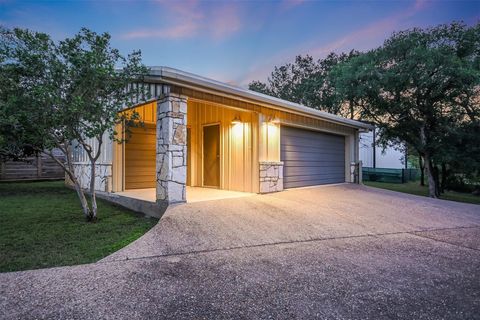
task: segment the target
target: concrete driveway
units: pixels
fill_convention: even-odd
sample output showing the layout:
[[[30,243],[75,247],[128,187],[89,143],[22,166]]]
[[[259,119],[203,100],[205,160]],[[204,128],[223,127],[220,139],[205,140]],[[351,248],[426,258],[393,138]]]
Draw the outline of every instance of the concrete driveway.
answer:
[[[293,190],[275,194],[186,204],[170,208],[158,225],[136,242],[95,264],[12,273],[0,274],[0,318],[76,318],[80,319],[117,318],[139,319],[150,318],[191,319],[233,318],[248,319],[302,319],[309,318],[332,319],[480,319],[480,206],[436,200],[354,185],[340,185]]]

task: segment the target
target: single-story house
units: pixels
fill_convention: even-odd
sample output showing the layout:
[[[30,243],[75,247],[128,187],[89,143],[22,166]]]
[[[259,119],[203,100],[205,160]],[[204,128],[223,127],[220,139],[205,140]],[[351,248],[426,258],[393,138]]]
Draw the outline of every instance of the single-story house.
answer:
[[[384,148],[378,144],[378,128],[373,127],[373,130],[367,132],[363,132],[360,134],[359,147],[359,157],[363,167],[372,168],[402,169],[407,169],[407,158],[406,149],[403,144],[392,143]]]
[[[134,108],[140,114],[145,126],[132,129],[131,138],[125,143],[106,143],[98,167],[99,176],[96,183],[97,190],[110,194],[126,194],[130,191],[141,190],[155,190],[154,195],[157,204],[166,205],[187,201],[187,193],[196,188],[213,188],[240,192],[261,193],[276,192],[291,188],[358,181],[354,169],[359,161],[359,134],[371,129],[370,125],[313,109],[308,107],[168,67],[152,67],[149,76],[142,85],[147,85],[153,98],[146,102],[140,102]],[[84,185],[88,185],[88,165],[80,149],[74,155],[77,174]]]

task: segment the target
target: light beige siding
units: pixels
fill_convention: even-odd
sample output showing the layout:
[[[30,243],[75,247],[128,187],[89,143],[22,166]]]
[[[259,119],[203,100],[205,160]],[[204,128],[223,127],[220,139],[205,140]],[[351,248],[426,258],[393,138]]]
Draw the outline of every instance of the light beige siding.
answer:
[[[128,140],[122,144],[114,142],[112,146],[112,151],[114,155],[113,164],[113,191],[120,191],[128,189],[145,188],[151,188],[155,187],[155,164],[156,132],[155,128],[156,124],[156,114],[157,102],[153,101],[125,111],[127,113],[137,112],[139,118],[144,124],[143,126],[130,128],[128,133],[124,132],[123,125],[118,125],[116,129],[120,138],[125,138]]]
[[[156,128],[154,124],[145,123],[143,127],[131,128],[131,137],[125,144],[125,189],[154,188],[156,183]]]
[[[258,192],[258,157],[256,140],[258,127],[257,114],[247,111],[243,111],[225,106],[206,102],[193,99],[189,99],[188,103],[187,118],[187,124],[189,128],[191,145],[189,152],[190,162],[189,175],[192,186],[202,186],[203,182],[202,161],[203,161],[202,148],[203,139],[202,134],[204,125],[215,124],[219,124],[221,137],[220,168],[221,175],[220,180],[220,189],[250,192]],[[234,125],[231,121],[236,117],[240,117],[243,123]]]
[[[254,135],[258,135],[258,140],[254,139],[258,145],[258,150],[257,161],[278,161],[280,158],[280,128],[279,124],[273,122],[279,122],[283,125],[287,125],[294,126],[336,134],[344,135],[348,139],[356,133],[356,129],[337,123],[327,121],[307,115],[291,112],[277,110],[275,108],[253,102],[246,101],[240,97],[227,97],[199,91],[184,87],[172,86],[171,90],[176,93],[188,96],[190,100],[201,101],[217,105],[225,105],[240,110],[253,112],[256,116],[256,121],[258,130],[254,131]],[[355,161],[353,156],[351,156],[350,149],[354,147],[353,142],[348,152],[346,152],[346,162]]]
[[[188,97],[187,121],[190,145],[188,152],[187,180],[189,185],[196,186],[203,186],[203,170],[202,137],[204,125],[215,124],[220,124],[220,158],[220,189],[250,192],[259,192],[259,161],[280,161],[280,131],[283,125],[292,126],[338,134],[345,136],[345,180],[350,181],[349,167],[350,161],[356,161],[357,156],[355,150],[356,129],[341,124],[329,122],[321,119],[302,114],[277,110],[275,108],[239,99],[220,96],[180,87],[172,87],[172,92],[184,95]],[[114,143],[113,150],[114,154],[113,169],[113,186],[115,191],[119,191],[125,188],[125,167],[131,156],[126,155],[126,147]],[[151,102],[135,108],[144,122],[148,124],[156,124],[156,102]],[[233,125],[232,120],[236,117],[240,117],[243,122],[239,125]]]
[[[112,145],[112,192],[119,192],[125,190],[124,183],[124,143],[113,142]],[[120,123],[115,129],[117,133],[120,140],[124,137],[123,127]]]

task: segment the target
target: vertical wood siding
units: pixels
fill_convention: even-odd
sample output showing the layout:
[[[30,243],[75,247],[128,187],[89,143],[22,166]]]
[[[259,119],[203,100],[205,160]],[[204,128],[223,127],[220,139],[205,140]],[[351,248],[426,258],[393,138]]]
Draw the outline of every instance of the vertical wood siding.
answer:
[[[156,116],[157,102],[156,101],[143,104],[127,110],[123,112],[129,115],[133,114],[133,112],[136,112],[140,120],[146,123],[156,123]]]
[[[122,150],[114,146],[114,151],[118,159],[114,164],[113,173],[114,171],[114,188],[119,189],[119,187],[126,189],[151,188],[155,188],[156,174],[156,113],[157,105],[156,101],[137,106],[124,112],[131,113],[136,112],[139,118],[139,120],[143,122],[143,126],[129,128],[125,135],[127,139]],[[124,178],[121,186],[119,184],[118,174],[122,174]]]
[[[257,145],[255,141],[257,134],[253,133],[258,129],[257,115],[251,112],[237,110],[216,104],[200,101],[193,99],[189,99],[188,103],[187,120],[187,124],[190,129],[191,137],[190,136],[191,145],[189,154],[191,166],[189,169],[190,181],[193,186],[202,186],[203,182],[202,161],[203,161],[202,148],[203,139],[202,134],[204,125],[215,124],[220,124],[221,139],[220,168],[221,175],[220,180],[220,189],[250,192],[258,192],[258,160]],[[236,117],[240,117],[243,123],[234,125],[231,122]]]
[[[356,129],[340,124],[289,111],[280,111],[268,106],[246,101],[232,97],[226,97],[178,86],[168,86],[150,83],[149,86],[152,97],[158,97],[167,91],[183,95],[188,97],[188,104],[187,121],[189,129],[191,145],[189,149],[187,175],[189,183],[194,186],[202,186],[202,125],[216,123],[220,124],[221,136],[221,178],[220,185],[222,189],[243,191],[258,192],[259,184],[259,161],[280,161],[281,125],[268,120],[275,118],[283,125],[293,126],[336,134],[345,136],[345,180],[349,181],[348,164],[355,159],[355,139]],[[124,187],[122,168],[125,151],[123,147],[114,146],[113,177],[114,187],[118,191]],[[141,104],[136,110],[145,123],[155,123],[156,115],[156,102]],[[241,117],[243,124],[235,127],[231,123],[232,119],[237,115]]]
[[[170,91],[190,97],[188,99],[200,100],[206,103],[212,103],[218,105],[223,105],[240,110],[251,111],[263,115],[267,119],[270,117],[276,118],[284,124],[303,126],[324,130],[332,133],[345,135],[354,134],[356,129],[340,124],[326,121],[321,119],[286,111],[281,111],[267,106],[235,99],[212,94],[177,86],[172,86]]]
[[[154,188],[156,181],[156,128],[154,124],[149,124],[145,123],[144,127],[133,128],[131,129],[132,133],[131,137],[125,144],[125,189]]]

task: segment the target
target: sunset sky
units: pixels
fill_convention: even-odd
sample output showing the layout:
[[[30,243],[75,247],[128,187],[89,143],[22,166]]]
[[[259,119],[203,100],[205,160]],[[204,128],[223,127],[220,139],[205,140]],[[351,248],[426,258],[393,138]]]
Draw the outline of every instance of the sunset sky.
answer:
[[[461,20],[470,25],[480,20],[480,1],[423,1],[419,0],[389,1],[308,1],[296,0],[274,1],[102,1],[24,1],[0,0],[0,24],[7,27],[20,27],[48,33],[56,40],[71,36],[84,26],[98,32],[109,32],[112,36],[112,44],[126,54],[135,49],[141,49],[145,64],[151,66],[169,66],[245,87],[252,80],[265,80],[273,67],[290,61],[298,54],[309,54],[317,58],[323,57],[331,51],[368,50],[381,44],[393,31],[416,27],[426,27]]]

